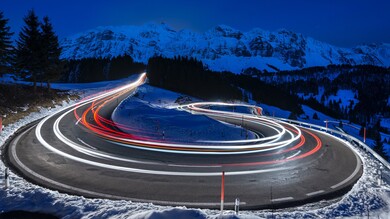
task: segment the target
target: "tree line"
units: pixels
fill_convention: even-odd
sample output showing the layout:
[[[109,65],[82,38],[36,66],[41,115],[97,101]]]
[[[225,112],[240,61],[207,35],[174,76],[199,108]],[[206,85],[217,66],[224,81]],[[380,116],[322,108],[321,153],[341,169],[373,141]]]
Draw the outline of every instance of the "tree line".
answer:
[[[126,77],[134,73],[137,73],[145,70],[145,65],[141,63],[135,63],[131,57],[127,55],[111,58],[86,58],[75,60],[65,60],[60,58],[62,50],[59,44],[58,36],[55,34],[53,26],[46,15],[41,21],[32,9],[31,9],[23,19],[25,24],[22,28],[16,41],[14,46],[11,39],[13,35],[8,24],[8,19],[4,18],[3,12],[0,12],[0,76],[5,73],[14,73],[23,79],[33,82],[33,89],[36,94],[37,82],[46,82],[49,92],[51,83],[56,81],[69,82],[92,82],[106,80],[112,80]]]
[[[299,70],[287,71],[282,71],[275,73],[267,73],[256,71],[252,69],[246,70],[246,74],[252,77],[278,87],[285,91],[295,95],[302,94],[306,95],[306,98],[299,98],[299,103],[307,105],[316,110],[324,113],[334,118],[347,120],[361,125],[360,135],[363,136],[363,131],[366,127],[368,138],[374,139],[374,150],[379,154],[387,159],[380,132],[389,134],[390,131],[380,126],[381,117],[390,118],[390,68],[368,65],[358,65],[354,66],[348,65],[332,65],[324,67],[316,67]],[[329,100],[330,95],[336,95],[339,89],[351,90],[354,94],[355,101],[350,101],[349,105],[345,106],[341,104],[341,99],[337,100]],[[322,94],[318,92],[322,88]],[[317,95],[321,95],[319,99]]]
[[[259,103],[275,106],[292,112],[289,118],[294,119],[303,113],[302,106],[303,104],[337,119],[345,119],[360,124],[367,129],[367,137],[375,139],[375,150],[386,158],[383,148],[383,142],[380,138],[380,132],[389,132],[380,127],[380,116],[389,116],[390,110],[390,104],[388,104],[390,77],[389,68],[373,66],[361,66],[333,65],[326,67],[315,67],[302,70],[302,75],[299,70],[274,73],[263,73],[259,76],[251,74],[235,74],[228,72],[213,72],[204,67],[202,62],[192,58],[182,57],[176,57],[172,59],[160,57],[153,57],[148,62],[147,69],[149,81],[152,85],[179,92],[207,100],[234,100],[247,101],[251,99]],[[346,107],[341,106],[341,100],[324,101],[331,95],[335,95],[339,89],[350,89],[356,91],[355,99],[359,102]],[[313,97],[305,99],[299,97],[297,93],[318,94],[318,89],[323,86],[323,97],[320,101]],[[318,114],[312,117],[318,119]]]
[[[150,58],[148,62],[147,69],[148,77],[150,84],[156,86],[182,93],[207,100],[240,100],[243,98],[242,91],[237,87],[231,84],[226,78],[226,73],[220,73],[212,72],[203,67],[203,63],[193,58],[181,57],[175,57],[171,59],[159,56]]]
[[[78,60],[69,60],[65,62],[65,70],[62,76],[61,81],[68,82],[73,82],[80,83],[101,81],[108,80],[114,80],[127,77],[132,74],[141,72],[145,71],[146,66],[143,64],[134,62],[132,58],[128,55],[123,55],[125,56],[120,56],[109,59],[110,58],[85,58]]]
[[[10,28],[8,25],[8,19],[4,18],[3,12],[0,11],[0,76],[5,73],[10,71],[10,67],[12,62],[13,47],[11,38],[13,34],[10,30]]]
[[[390,92],[390,68],[367,65],[359,65],[355,66],[347,65],[332,65],[325,67],[315,67],[306,69],[290,71],[283,71],[275,73],[264,73],[258,76],[251,76],[272,85],[277,86],[286,91],[295,95],[302,94],[307,98],[300,98],[300,103],[308,105],[317,110],[325,113],[337,119],[343,119],[366,126],[375,126],[378,116],[390,117],[390,104],[388,99]],[[341,106],[341,99],[335,100],[329,100],[330,96],[336,95],[340,89],[351,90],[354,94],[355,102],[350,101],[348,106]],[[322,89],[322,93],[318,92]]]
[[[13,34],[8,25],[8,19],[4,18],[3,12],[0,12],[0,74],[15,72],[24,79],[27,79],[33,82],[33,87],[34,93],[36,93],[37,81],[43,81],[47,83],[47,87],[50,89],[50,82],[60,79],[60,73],[63,67],[63,62],[60,60],[61,48],[58,41],[58,37],[55,33],[49,17],[46,16],[40,21],[34,10],[30,10],[23,19],[25,24],[22,28],[16,41],[16,46],[13,46],[11,38]]]
[[[214,72],[207,69],[202,62],[192,58],[183,57],[165,58],[160,56],[149,59],[147,67],[147,71],[150,84],[167,89],[179,92],[206,100],[235,100],[247,102],[251,98],[257,102],[275,106],[287,110],[292,111],[298,115],[304,113],[298,101],[298,98],[277,87],[252,78],[243,74],[234,74],[230,72]]]

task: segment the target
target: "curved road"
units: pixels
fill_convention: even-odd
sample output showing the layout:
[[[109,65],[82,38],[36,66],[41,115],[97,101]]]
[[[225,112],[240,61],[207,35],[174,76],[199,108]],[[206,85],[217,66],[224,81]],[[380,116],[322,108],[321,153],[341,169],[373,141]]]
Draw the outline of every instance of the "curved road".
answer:
[[[130,129],[114,123],[109,119],[112,112],[120,101],[128,96],[138,86],[144,82],[146,76],[142,75],[138,81],[132,84],[103,93],[81,102],[24,129],[9,142],[6,149],[6,158],[11,167],[26,178],[38,184],[61,191],[84,196],[148,202],[165,205],[185,205],[189,207],[220,208],[221,174],[222,170],[226,173],[225,184],[225,207],[232,208],[235,197],[241,199],[241,209],[252,209],[271,208],[291,206],[339,196],[346,193],[360,177],[363,170],[360,158],[342,141],[328,134],[294,126],[265,117],[213,111],[208,109],[202,104],[185,106],[180,109],[203,114],[219,120],[240,125],[258,134],[261,138],[252,140],[235,142],[196,142],[187,145],[179,142],[168,142],[163,139],[148,138],[138,135],[131,135],[120,130]]]

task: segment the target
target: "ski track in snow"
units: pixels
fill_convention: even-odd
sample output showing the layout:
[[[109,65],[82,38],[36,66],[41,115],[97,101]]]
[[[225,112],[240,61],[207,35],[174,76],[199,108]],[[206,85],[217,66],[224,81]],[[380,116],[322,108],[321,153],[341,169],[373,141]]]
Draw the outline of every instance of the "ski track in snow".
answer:
[[[333,218],[337,217],[360,218],[367,215],[368,210],[371,217],[378,218],[388,218],[390,214],[390,182],[390,171],[383,169],[382,174],[384,179],[382,183],[378,183],[379,174],[378,169],[384,168],[380,162],[359,148],[355,150],[360,154],[363,159],[364,167],[364,172],[361,178],[354,186],[351,191],[338,200],[327,201],[323,201],[289,209],[274,210],[242,211],[237,217],[233,211],[225,211],[223,217],[220,217],[220,210],[197,209],[188,209],[185,207],[178,207],[160,206],[149,203],[137,203],[129,201],[98,199],[91,199],[78,196],[65,194],[38,186],[29,182],[10,171],[10,186],[7,190],[3,189],[5,164],[1,161],[0,164],[0,212],[6,212],[16,210],[33,211],[47,213],[55,215],[65,219],[76,218],[129,218],[133,219],[148,218],[176,218],[178,217],[187,218],[264,218],[272,216],[279,218]],[[43,109],[39,112],[33,113],[21,120],[13,124],[6,126],[0,136],[0,147],[2,147],[7,139],[16,131],[20,128],[31,122],[58,111],[74,102],[72,101],[68,103],[64,101],[62,106],[58,106],[52,109]],[[97,88],[94,92],[100,91]]]

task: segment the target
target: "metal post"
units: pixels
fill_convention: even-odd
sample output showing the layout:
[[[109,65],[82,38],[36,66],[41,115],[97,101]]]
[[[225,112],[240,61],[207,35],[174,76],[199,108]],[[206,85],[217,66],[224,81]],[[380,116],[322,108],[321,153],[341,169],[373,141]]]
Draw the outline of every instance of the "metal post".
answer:
[[[224,183],[225,179],[225,173],[223,170],[222,174],[221,189],[221,210],[220,214],[222,215],[223,214],[224,202],[224,194],[225,190],[224,186],[225,182]]]
[[[271,209],[271,218],[274,218],[273,211],[274,213],[273,202],[273,190],[272,185],[271,183],[270,191],[270,195]]]
[[[239,214],[239,210],[240,200],[241,199],[237,198],[235,200],[235,214],[238,215]]]
[[[363,138],[365,144],[366,140],[366,127],[364,127],[364,140]]]
[[[9,186],[9,170],[8,166],[5,170],[4,175],[5,183],[4,187],[6,190]]]
[[[241,136],[243,136],[243,127],[244,129],[243,124],[243,117],[242,115],[241,128]]]
[[[9,169],[7,166],[5,169],[5,178],[8,178],[9,176]]]
[[[0,114],[0,136],[2,133],[2,116]]]
[[[325,120],[326,126],[326,133],[328,130],[328,120]]]
[[[9,186],[9,178],[6,178],[5,181],[4,189],[7,189]]]

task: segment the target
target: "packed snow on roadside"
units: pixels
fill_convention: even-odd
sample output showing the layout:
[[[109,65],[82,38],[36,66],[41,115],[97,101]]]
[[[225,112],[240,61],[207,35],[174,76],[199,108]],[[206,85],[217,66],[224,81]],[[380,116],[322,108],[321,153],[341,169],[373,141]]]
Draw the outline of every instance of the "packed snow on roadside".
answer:
[[[206,218],[267,218],[271,217],[282,218],[333,218],[337,217],[360,218],[369,215],[374,218],[388,218],[390,210],[390,188],[389,171],[378,161],[364,151],[359,148],[355,148],[362,158],[364,165],[364,172],[362,177],[353,187],[351,191],[338,200],[323,201],[294,208],[275,210],[243,211],[237,216],[231,211],[225,211],[223,217],[218,210],[198,209],[188,209],[184,207],[180,207],[160,206],[149,203],[137,203],[129,201],[98,199],[92,199],[71,195],[61,193],[35,185],[23,179],[11,171],[10,176],[10,187],[7,189],[0,188],[0,212],[6,212],[15,210],[34,211],[52,214],[64,219],[77,218],[124,218],[139,219],[162,218],[197,218],[201,219]],[[59,106],[53,109],[43,109],[37,113],[33,113],[21,120],[11,125],[5,127],[3,132],[0,136],[0,145],[3,146],[5,141],[17,130],[30,122],[38,119],[50,114],[57,112],[71,103],[64,103],[64,106]],[[0,175],[3,176],[5,165],[0,161]],[[103,86],[94,90],[95,92],[102,91],[108,87]],[[382,174],[383,182],[378,180]],[[3,182],[1,178],[0,183],[0,187],[2,187]],[[278,115],[279,111],[274,113]]]

